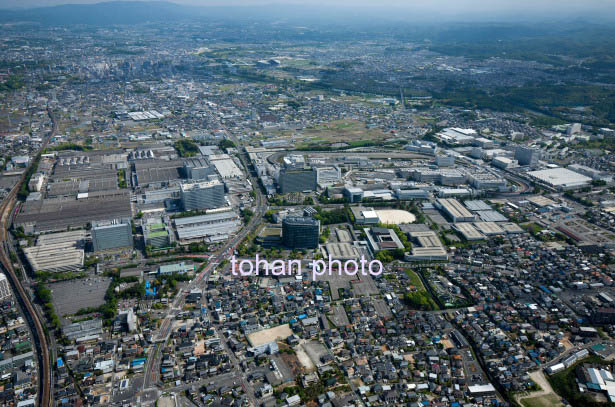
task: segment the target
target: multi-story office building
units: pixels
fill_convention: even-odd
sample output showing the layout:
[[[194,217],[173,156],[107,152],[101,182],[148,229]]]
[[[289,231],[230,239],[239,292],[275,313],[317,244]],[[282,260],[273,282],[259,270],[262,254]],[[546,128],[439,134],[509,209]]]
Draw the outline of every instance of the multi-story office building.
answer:
[[[143,227],[144,237],[146,246],[149,246],[156,249],[165,248],[171,246],[170,235],[168,230],[164,224],[160,223],[156,223],[154,224],[148,224]]]
[[[310,217],[286,217],[282,223],[282,242],[287,247],[295,249],[314,249],[318,247],[320,230],[320,221]]]
[[[181,201],[184,210],[188,211],[193,210],[212,209],[221,207],[225,205],[224,185],[218,180],[214,180],[212,181],[208,181],[182,184],[180,190]]]
[[[94,251],[101,251],[129,247],[133,247],[132,225],[128,219],[121,219],[107,222],[93,222],[91,231],[93,247]]]
[[[2,273],[0,273],[0,301],[5,301],[11,298],[11,291],[7,277]]]
[[[317,172],[313,169],[284,169],[280,172],[279,179],[279,184],[280,192],[283,193],[310,191],[316,190],[317,186]]]
[[[517,147],[515,150],[515,154],[514,159],[518,161],[519,165],[526,166],[530,166],[532,167],[537,165],[540,158],[540,151],[536,149],[524,147]]]

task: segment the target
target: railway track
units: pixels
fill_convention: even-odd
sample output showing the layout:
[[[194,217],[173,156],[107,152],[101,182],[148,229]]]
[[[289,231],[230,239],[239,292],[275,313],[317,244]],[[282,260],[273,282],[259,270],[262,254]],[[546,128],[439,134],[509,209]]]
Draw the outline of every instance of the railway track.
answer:
[[[17,195],[26,180],[29,171],[37,160],[33,160],[18,182],[0,204],[0,262],[12,285],[23,312],[30,327],[37,352],[39,372],[39,380],[38,405],[42,407],[52,407],[51,384],[51,365],[49,349],[43,325],[28,294],[23,287],[14,269],[10,256],[10,249],[7,237],[8,229],[11,224],[11,214],[16,202]],[[50,110],[48,113],[53,125],[51,133],[45,138],[37,156],[45,149],[50,139],[57,130],[57,123],[53,114]]]

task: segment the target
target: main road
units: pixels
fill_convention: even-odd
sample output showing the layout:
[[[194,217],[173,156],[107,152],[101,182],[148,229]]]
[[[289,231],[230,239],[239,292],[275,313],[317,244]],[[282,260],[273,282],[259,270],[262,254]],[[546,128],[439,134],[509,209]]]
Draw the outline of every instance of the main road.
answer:
[[[0,205],[0,262],[13,286],[15,294],[30,327],[36,348],[38,360],[39,406],[46,407],[53,405],[51,391],[51,364],[49,350],[43,325],[35,309],[29,296],[23,287],[16,273],[10,258],[10,245],[8,239],[8,230],[11,225],[11,215],[16,202],[18,193],[26,181],[27,176],[37,161],[33,160],[30,164],[17,183],[5,198]],[[52,130],[45,138],[36,156],[38,157],[46,147],[50,139],[57,132],[57,122],[53,113],[48,109],[49,116],[52,122]]]
[[[144,374],[143,390],[151,388],[159,383],[160,367],[163,351],[167,344],[171,334],[173,322],[177,314],[182,308],[186,292],[192,289],[206,285],[207,281],[217,265],[224,260],[228,260],[242,240],[256,229],[260,224],[267,207],[266,200],[261,191],[257,180],[251,173],[247,155],[244,150],[239,156],[241,161],[244,166],[256,195],[256,211],[246,226],[223,245],[216,253],[212,254],[206,267],[189,283],[188,287],[177,294],[160,326],[155,344],[150,351]],[[243,384],[251,403],[256,402],[251,386],[246,385],[245,380]],[[230,354],[231,360],[237,372],[242,372],[234,355]],[[240,150],[242,148],[238,139],[230,134],[231,139]],[[227,352],[233,352],[229,348]]]

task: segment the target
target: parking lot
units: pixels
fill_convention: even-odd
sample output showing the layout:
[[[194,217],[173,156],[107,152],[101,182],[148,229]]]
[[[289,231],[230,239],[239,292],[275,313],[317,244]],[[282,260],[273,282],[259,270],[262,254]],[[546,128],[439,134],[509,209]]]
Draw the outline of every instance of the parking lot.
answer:
[[[111,281],[110,277],[89,277],[84,279],[78,279],[50,284],[49,288],[52,292],[53,296],[53,304],[55,309],[59,316],[71,315],[84,308],[95,307],[99,306],[103,304],[106,291]]]

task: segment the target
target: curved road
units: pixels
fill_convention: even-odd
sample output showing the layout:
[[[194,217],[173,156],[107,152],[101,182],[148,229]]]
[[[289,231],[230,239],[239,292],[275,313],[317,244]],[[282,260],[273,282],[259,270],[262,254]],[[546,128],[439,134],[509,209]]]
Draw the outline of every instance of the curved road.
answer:
[[[39,385],[39,390],[38,394],[39,400],[38,406],[48,407],[52,405],[51,388],[51,365],[48,345],[46,339],[42,323],[31,301],[29,296],[24,289],[15,271],[9,254],[10,250],[9,244],[7,238],[7,231],[11,223],[11,214],[16,202],[17,194],[26,180],[26,175],[35,162],[34,160],[23,174],[18,182],[3,201],[0,205],[0,262],[13,286],[16,297],[20,303],[31,330],[35,344],[39,361],[38,367]],[[53,125],[51,133],[46,137],[37,155],[46,147],[50,138],[54,135],[57,130],[57,123],[52,112],[48,111],[49,116],[52,121]]]

